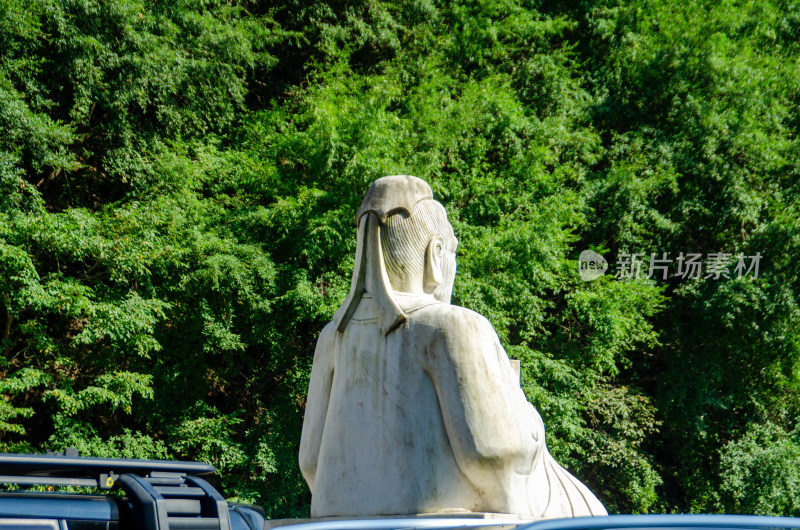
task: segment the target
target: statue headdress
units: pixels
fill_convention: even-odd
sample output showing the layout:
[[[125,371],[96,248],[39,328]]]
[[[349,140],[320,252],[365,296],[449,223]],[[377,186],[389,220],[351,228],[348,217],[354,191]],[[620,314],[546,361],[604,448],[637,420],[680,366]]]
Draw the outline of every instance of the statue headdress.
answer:
[[[433,200],[432,190],[426,182],[416,177],[407,175],[385,176],[375,181],[366,193],[357,216],[357,245],[355,262],[351,286],[348,296],[336,312],[333,319],[338,331],[343,332],[358,306],[363,294],[367,292],[373,297],[379,316],[379,324],[383,333],[388,334],[406,321],[407,316],[397,303],[392,295],[392,287],[386,271],[381,243],[381,229],[390,215],[400,211],[411,217],[416,204],[424,200]]]

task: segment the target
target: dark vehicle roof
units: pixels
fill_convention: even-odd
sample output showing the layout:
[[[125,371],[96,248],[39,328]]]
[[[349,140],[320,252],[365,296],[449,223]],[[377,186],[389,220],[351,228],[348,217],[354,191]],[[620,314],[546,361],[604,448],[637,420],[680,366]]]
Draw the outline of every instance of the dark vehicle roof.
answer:
[[[85,495],[50,493],[23,494],[12,492],[10,493],[0,493],[0,517],[17,517],[24,518],[34,516],[38,518],[52,518],[75,519],[99,521],[111,521],[119,519],[119,513],[116,501],[112,497],[97,495]]]

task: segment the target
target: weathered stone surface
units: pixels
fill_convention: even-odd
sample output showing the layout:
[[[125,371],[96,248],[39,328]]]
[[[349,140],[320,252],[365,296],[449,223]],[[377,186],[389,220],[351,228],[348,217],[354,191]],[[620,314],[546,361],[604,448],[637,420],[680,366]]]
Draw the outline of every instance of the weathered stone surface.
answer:
[[[367,194],[359,215],[356,263],[350,294],[317,340],[300,449],[300,467],[312,491],[312,516],[364,516],[472,511],[522,515],[537,518],[606,514],[604,507],[586,487],[557,464],[547,451],[542,418],[521,392],[519,379],[488,320],[475,312],[449,304],[455,272],[455,253],[457,242],[443,208],[433,198],[427,183],[410,175],[379,178]]]

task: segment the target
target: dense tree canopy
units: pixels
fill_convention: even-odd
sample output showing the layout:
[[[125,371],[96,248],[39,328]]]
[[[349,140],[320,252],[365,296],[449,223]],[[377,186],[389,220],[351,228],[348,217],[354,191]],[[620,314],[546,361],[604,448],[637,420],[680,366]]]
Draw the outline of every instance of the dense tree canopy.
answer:
[[[77,447],[85,455],[200,459],[217,465],[222,488],[240,500],[261,503],[272,517],[308,514],[309,497],[296,458],[311,359],[317,334],[347,292],[355,247],[355,210],[372,179],[402,172],[426,179],[447,210],[460,242],[454,302],[488,316],[510,356],[522,360],[523,389],[546,420],[550,450],[615,512],[726,511],[800,516],[800,278],[795,261],[800,255],[800,4],[793,0],[699,2],[632,1],[422,0],[294,0],[270,2],[198,0],[0,0],[0,395],[0,450],[20,452]],[[577,258],[584,248],[603,254],[617,273],[627,256],[642,255],[642,274],[581,281]],[[727,274],[680,275],[678,255],[729,257]],[[761,256],[758,273],[734,274],[738,255]],[[665,252],[672,260],[665,279],[649,262]]]

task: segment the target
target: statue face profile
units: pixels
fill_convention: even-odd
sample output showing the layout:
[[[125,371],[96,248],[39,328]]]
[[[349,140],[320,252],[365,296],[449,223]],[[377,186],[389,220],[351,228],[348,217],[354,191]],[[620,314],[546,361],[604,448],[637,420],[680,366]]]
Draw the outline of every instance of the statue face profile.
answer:
[[[451,299],[457,269],[456,258],[456,249],[444,248],[442,253],[441,280],[434,288],[433,295],[438,301],[449,304]],[[457,239],[455,243],[457,244]]]

